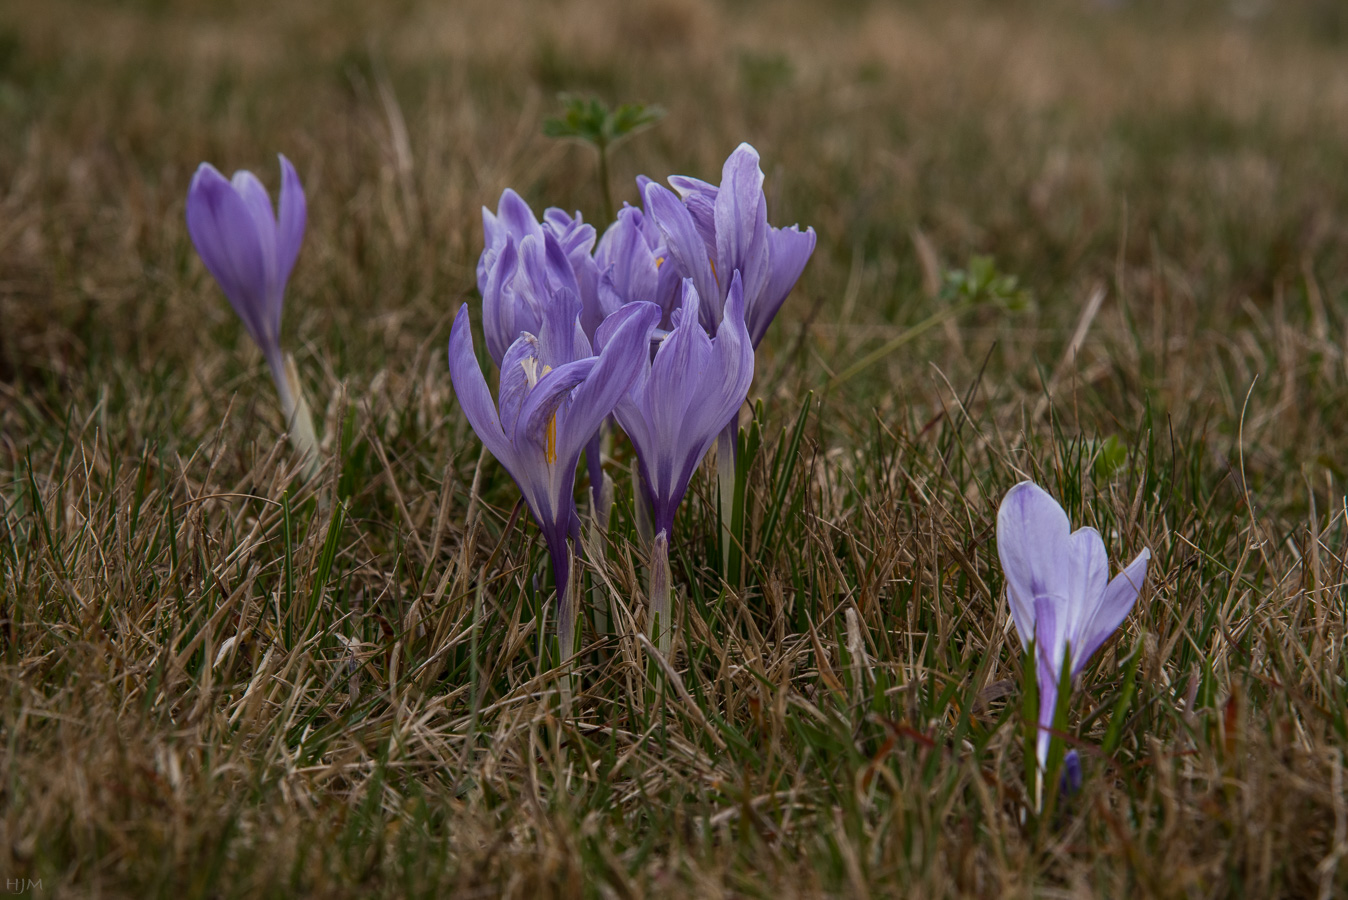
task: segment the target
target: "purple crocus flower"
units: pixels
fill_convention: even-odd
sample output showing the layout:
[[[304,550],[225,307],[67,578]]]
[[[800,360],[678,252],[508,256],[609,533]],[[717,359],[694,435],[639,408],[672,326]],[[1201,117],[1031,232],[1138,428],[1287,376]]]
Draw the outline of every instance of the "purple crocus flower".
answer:
[[[669,569],[668,546],[676,511],[687,490],[691,477],[726,424],[733,419],[746,397],[754,374],[754,353],[744,320],[744,296],[738,271],[732,279],[726,311],[714,338],[709,337],[699,321],[700,297],[691,280],[684,280],[681,309],[674,314],[672,330],[660,341],[653,358],[644,360],[628,393],[618,402],[613,414],[631,440],[637,453],[641,484],[652,514],[654,538],[652,553],[652,626],[660,652],[668,654],[670,635]],[[609,320],[599,330],[599,342],[605,344],[611,327]]]
[[[1041,771],[1048,758],[1051,728],[1065,659],[1070,659],[1071,677],[1077,676],[1094,653],[1114,633],[1134,605],[1146,576],[1150,552],[1146,548],[1111,581],[1104,542],[1096,530],[1086,526],[1072,533],[1066,512],[1048,493],[1030,481],[1016,484],[1006,495],[998,511],[997,546],[1006,581],[1011,615],[1024,647],[1034,643],[1040,705],[1037,750]]]
[[[614,315],[603,351],[595,357],[580,324],[580,302],[573,292],[561,291],[544,309],[538,333],[523,333],[512,342],[501,363],[499,402],[494,404],[474,352],[466,304],[456,313],[449,344],[449,365],[454,389],[467,418],[481,440],[517,483],[548,545],[558,592],[558,631],[564,659],[574,651],[575,598],[570,588],[572,551],[567,539],[578,540],[580,524],[574,501],[574,479],[581,451],[639,374],[660,311],[652,304],[630,304]]]
[[[674,265],[664,265],[668,252],[663,242],[663,237],[650,218],[640,209],[626,204],[598,242],[594,259],[599,276],[598,303],[601,314],[606,316],[625,303],[633,301],[656,302],[662,309],[661,327],[668,330],[673,312],[679,307],[683,277]],[[640,184],[648,183],[649,179],[639,179]]]
[[[583,222],[578,212],[573,217],[558,209],[546,209],[542,224],[520,196],[509,188],[503,191],[496,214],[483,207],[485,245],[477,265],[477,283],[483,299],[484,329],[489,353],[500,366],[508,349],[521,333],[538,334],[546,308],[557,291],[570,290],[582,303],[582,325],[591,340],[602,317],[598,310],[598,272],[591,254],[595,241],[595,228]]]
[[[643,362],[629,392],[618,402],[613,414],[630,438],[638,456],[642,482],[652,510],[654,532],[671,532],[676,511],[686,492],[692,476],[721,429],[735,415],[746,396],[754,374],[754,356],[744,319],[743,291],[737,274],[733,280],[727,310],[715,337],[709,336],[699,323],[700,297],[690,279],[683,282],[681,308],[674,313],[674,327],[658,344],[652,358]],[[612,327],[606,322],[598,334],[602,348]]]
[[[812,228],[776,228],[769,225],[758,151],[744,142],[725,160],[720,186],[684,176],[673,176],[669,180],[682,197],[656,184],[646,183],[643,196],[647,211],[663,235],[670,259],[681,276],[692,279],[702,301],[702,319],[710,332],[720,324],[729,290],[731,274],[738,269],[742,279],[747,329],[756,348],[813,253],[817,238]]]
[[[265,187],[250,171],[237,171],[230,181],[209,163],[201,163],[191,182],[186,203],[186,218],[189,234],[206,268],[213,275],[265,358],[280,396],[288,427],[292,425],[298,401],[287,377],[285,359],[280,346],[281,315],[285,288],[299,252],[306,225],[306,199],[294,167],[284,155],[279,156],[282,178],[278,218]]]

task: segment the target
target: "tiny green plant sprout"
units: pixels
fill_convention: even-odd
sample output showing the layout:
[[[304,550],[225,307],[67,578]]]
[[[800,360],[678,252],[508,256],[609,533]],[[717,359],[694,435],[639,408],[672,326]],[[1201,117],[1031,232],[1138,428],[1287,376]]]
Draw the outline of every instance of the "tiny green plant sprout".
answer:
[[[1005,577],[1011,616],[1025,649],[1033,649],[1039,703],[1034,784],[1036,810],[1042,808],[1044,776],[1052,773],[1049,763],[1055,717],[1059,709],[1060,687],[1069,687],[1091,657],[1118,628],[1135,603],[1146,576],[1150,551],[1144,547],[1133,561],[1111,581],[1104,542],[1097,530],[1087,526],[1072,532],[1066,512],[1045,490],[1026,480],[1014,486],[1003,499],[997,518],[997,548]],[[1080,782],[1079,760],[1068,760],[1067,769],[1071,781]]]
[[[663,117],[664,111],[658,107],[635,104],[623,104],[612,110],[598,98],[562,95],[563,111],[562,116],[545,120],[543,128],[544,134],[550,137],[576,140],[594,146],[598,155],[598,176],[604,205],[605,222],[613,222],[614,208],[608,173],[608,151],[625,139],[653,125]]]
[[[287,431],[304,461],[306,475],[313,476],[320,460],[318,443],[293,358],[281,350],[280,335],[284,292],[303,240],[307,216],[306,199],[296,171],[284,155],[279,156],[282,179],[278,211],[274,211],[267,190],[252,172],[240,170],[229,180],[209,163],[202,162],[191,180],[186,205],[186,220],[190,237],[208,271],[212,274],[265,358],[278,394]]]

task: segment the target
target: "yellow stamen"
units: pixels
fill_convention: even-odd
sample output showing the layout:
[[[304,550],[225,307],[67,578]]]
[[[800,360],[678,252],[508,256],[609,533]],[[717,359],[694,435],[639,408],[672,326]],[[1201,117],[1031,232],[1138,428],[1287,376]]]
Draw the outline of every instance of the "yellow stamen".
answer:
[[[556,443],[557,421],[556,411],[549,419],[546,436],[545,459],[550,466],[555,463],[557,458]],[[540,377],[545,375],[551,371],[551,366],[544,364]]]
[[[538,370],[538,361],[536,357],[528,357],[520,362],[531,390],[536,385],[539,379],[549,373],[553,369],[548,365],[543,365],[541,371]],[[557,418],[555,411],[549,420],[546,432],[545,445],[545,459],[548,465],[555,464],[557,456],[556,444]]]
[[[656,258],[655,263],[658,270],[665,260],[665,257],[661,256]]]
[[[719,287],[719,277],[717,273],[714,261],[709,259],[709,263],[715,282]]]

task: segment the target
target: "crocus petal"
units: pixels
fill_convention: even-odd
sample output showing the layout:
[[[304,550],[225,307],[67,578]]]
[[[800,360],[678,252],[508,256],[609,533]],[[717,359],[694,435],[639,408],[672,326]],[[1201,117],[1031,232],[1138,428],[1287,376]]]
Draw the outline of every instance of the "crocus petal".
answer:
[[[1040,652],[1036,661],[1036,677],[1039,699],[1039,714],[1038,723],[1040,727],[1037,734],[1037,757],[1041,768],[1046,766],[1050,747],[1051,735],[1049,731],[1052,727],[1057,704],[1059,677],[1058,667],[1049,663],[1049,654]]]
[[[538,334],[540,360],[545,364],[554,368],[566,363],[593,355],[590,345],[580,324],[581,305],[578,297],[572,290],[563,288],[557,291],[543,311],[542,322]]]
[[[768,235],[769,255],[769,272],[766,284],[749,306],[748,325],[755,347],[760,343],[768,327],[798,280],[816,245],[816,236],[812,227],[801,232],[796,225],[789,228],[771,228]]]
[[[1108,581],[1109,569],[1107,555],[1103,540],[1096,529],[1083,526],[1068,537],[1068,584],[1064,595],[1069,601],[1062,612],[1062,629],[1072,648],[1074,669],[1078,660],[1085,661],[1081,654],[1082,633],[1094,612],[1097,598],[1101,597]]]
[[[1067,647],[1067,635],[1063,618],[1063,604],[1056,598],[1048,596],[1040,596],[1035,599],[1035,630],[1034,639],[1041,661],[1050,667],[1055,686],[1061,673],[1061,666]],[[1042,693],[1043,687],[1042,682],[1040,686]]]
[[[707,356],[698,373],[696,383],[689,379],[696,401],[689,406],[688,414],[679,427],[685,443],[695,441],[691,467],[687,473],[689,478],[720,432],[736,415],[747,395],[754,374],[754,354],[744,322],[745,296],[740,275],[737,270],[732,277],[725,313],[714,340],[706,342]],[[700,326],[694,330],[702,333]]]
[[[591,374],[598,362],[598,357],[590,357],[566,363],[542,376],[530,391],[521,410],[515,434],[517,446],[525,440],[531,440],[541,448],[546,448],[550,443],[555,449],[551,452],[560,460],[566,455],[561,452],[556,437],[560,424],[551,420],[563,402],[571,398],[572,391]]]
[[[544,257],[549,291],[568,290],[575,294],[579,301],[581,294],[580,286],[570,259],[559,240],[550,232],[544,232]]]
[[[598,336],[603,330],[603,322],[625,303],[624,296],[614,285],[614,270],[610,269],[601,276],[598,292],[598,312],[600,316],[600,324],[595,330],[592,345],[597,351],[601,346],[598,340]]]
[[[700,197],[707,202],[709,210],[714,205],[718,189],[716,185],[691,176],[671,175],[667,180],[674,189],[685,202],[694,197]]]
[[[728,279],[734,270],[740,271],[746,297],[757,299],[768,283],[769,245],[766,200],[763,190],[764,175],[760,167],[758,153],[748,143],[742,143],[725,161],[720,188],[715,203],[716,262],[721,279]]]
[[[695,456],[700,436],[689,427],[690,409],[706,400],[706,380],[713,353],[712,342],[698,320],[698,296],[690,281],[685,281],[684,300],[675,328],[661,343],[649,368],[650,374],[638,399],[639,414],[649,431],[651,440],[639,446],[630,434],[637,449],[652,506],[655,532],[671,530],[675,512],[701,456]],[[620,424],[625,424],[630,415],[627,407],[619,406]]]
[[[658,266],[658,277],[656,285],[654,301],[662,308],[662,327],[672,327],[672,315],[678,309],[682,292],[681,288],[683,277],[677,265],[669,263]]]
[[[746,398],[754,376],[754,350],[746,323],[746,294],[737,271],[728,292],[724,317],[716,335],[716,352],[712,382],[716,390],[716,402],[708,405],[708,417],[703,424],[713,425],[712,432],[718,432],[734,419]]]
[[[518,240],[518,249],[520,265],[515,286],[517,294],[537,305],[540,311],[550,296],[549,283],[549,271],[545,241],[543,237],[528,235]]]
[[[1083,629],[1081,638],[1082,646],[1076,667],[1078,671],[1121,624],[1135,603],[1146,577],[1150,553],[1145,547],[1132,562],[1110,582],[1103,592],[1099,605]]]
[[[597,235],[595,227],[584,222],[580,213],[569,214],[557,207],[545,209],[543,226],[545,231],[552,233],[556,238],[567,256],[574,264],[581,260],[590,258],[594,247]]]
[[[541,236],[541,226],[528,204],[512,189],[507,188],[503,192],[499,201],[497,214],[498,224],[504,227],[508,234],[521,238],[530,235]]]
[[[608,287],[622,303],[633,301],[655,302],[659,265],[642,231],[642,215],[639,209],[628,207],[619,213],[617,220],[606,232],[596,252],[595,262],[609,282]]]
[[[488,269],[485,288],[482,292],[483,302],[484,333],[490,355],[500,365],[507,351],[522,332],[531,330],[520,327],[517,321],[517,309],[519,305],[513,285],[519,266],[519,258],[515,240],[506,238],[494,261]]]
[[[263,248],[249,207],[227,179],[208,163],[202,163],[195,174],[189,188],[186,210],[186,218],[189,234],[208,271],[214,276],[252,337],[265,353],[279,353],[279,346],[270,326],[271,318],[267,304],[268,280]]]
[[[455,394],[470,424],[489,451],[514,475],[517,467],[515,454],[500,422],[485,379],[474,353],[467,305],[463,303],[452,325],[449,346],[449,366]]]
[[[608,331],[592,374],[575,390],[565,423],[559,420],[557,437],[558,457],[578,459],[579,453],[630,387],[638,375],[642,361],[649,358],[650,336],[659,319],[660,311],[654,304],[630,303],[618,310],[604,324]]]
[[[688,210],[698,232],[703,239],[709,255],[716,253],[717,249],[715,208],[718,194],[718,187],[702,180],[686,176],[673,175],[667,179],[669,183],[677,192]]]
[[[1035,633],[1036,598],[1049,596],[1066,598],[1070,572],[1067,553],[1070,524],[1064,511],[1052,497],[1032,482],[1024,481],[1009,489],[998,511],[997,546],[1007,584],[1011,612],[1023,645],[1027,646]]]
[[[515,435],[520,412],[531,389],[530,372],[536,380],[543,367],[539,360],[539,342],[532,334],[524,333],[508,349],[500,365],[500,378],[498,396],[499,421],[502,432],[509,437]]]
[[[611,310],[606,310],[600,301],[599,292],[600,274],[594,261],[590,256],[586,255],[579,259],[573,258],[572,262],[580,292],[582,310],[580,323],[587,338],[592,338],[599,325]]]
[[[647,212],[641,221],[643,233],[649,245],[654,247],[664,241],[654,221]],[[647,185],[653,183],[651,179],[643,175],[639,175],[636,179],[640,201],[644,204],[645,193]]]
[[[265,333],[278,347],[282,309],[283,288],[278,279],[277,244],[277,227],[271,200],[264,186],[256,176],[247,171],[237,171],[231,180],[231,184],[246,206],[259,241],[265,284],[264,303]]]
[[[530,236],[542,240],[543,229],[524,200],[513,189],[506,189],[500,197],[496,214],[486,207],[482,207],[484,235],[484,248],[477,265],[477,285],[485,301],[488,294],[488,283],[491,271],[506,244],[513,241],[518,249],[519,242]],[[504,337],[504,343],[499,343],[489,336],[488,343],[494,359],[499,363],[501,356],[518,335],[512,333]]]
[[[682,275],[691,278],[711,317],[710,321],[713,327],[719,324],[721,314],[720,303],[721,296],[704,241],[698,231],[688,210],[670,191],[651,183],[646,189],[646,205],[664,236],[669,253]],[[671,260],[666,260],[664,265],[669,265]]]
[[[307,204],[304,190],[294,167],[284,155],[279,155],[282,176],[277,227],[277,251],[278,279],[282,286],[287,283],[300,251],[307,223]]]
[[[1078,752],[1074,749],[1068,751],[1064,758],[1063,772],[1060,778],[1060,791],[1065,795],[1070,797],[1078,793],[1082,787],[1083,779],[1083,773]]]
[[[231,186],[243,201],[263,249],[264,261],[269,269],[269,276],[274,277],[275,273],[276,225],[275,213],[268,193],[265,187],[253,173],[242,170],[235,173],[231,181]]]
[[[690,280],[684,283],[683,304],[675,318],[675,327],[657,348],[654,360],[642,369],[649,372],[616,407],[615,414],[637,450],[643,485],[652,508],[655,531],[671,531],[674,515],[685,494],[692,476],[727,422],[733,418],[744,400],[753,376],[753,353],[743,321],[744,297],[739,272],[734,273],[726,315],[714,341],[707,335],[698,318],[699,297]]]
[[[500,224],[496,215],[484,205],[481,209],[483,221],[484,239],[484,248],[479,257],[476,268],[476,276],[479,293],[485,297],[489,272],[499,253],[499,249],[506,237],[504,226]]]

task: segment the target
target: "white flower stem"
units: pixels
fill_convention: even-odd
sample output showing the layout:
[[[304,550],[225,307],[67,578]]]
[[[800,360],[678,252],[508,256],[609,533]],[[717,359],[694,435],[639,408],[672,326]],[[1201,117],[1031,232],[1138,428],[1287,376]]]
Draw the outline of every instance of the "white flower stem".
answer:
[[[668,536],[662,529],[656,536],[651,546],[649,605],[651,637],[662,656],[669,658],[672,640],[671,572],[669,558]]]
[[[277,390],[289,438],[303,460],[305,479],[312,479],[317,472],[322,458],[313,423],[311,412],[306,400],[293,357],[289,354],[278,354],[269,354],[268,362]]]
[[[558,668],[560,675],[561,712],[564,718],[569,716],[576,677],[575,673],[569,666],[576,652],[578,583],[578,565],[570,540],[566,540],[568,558],[567,575],[564,584],[557,585],[558,597],[558,633],[559,651]]]

